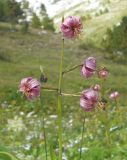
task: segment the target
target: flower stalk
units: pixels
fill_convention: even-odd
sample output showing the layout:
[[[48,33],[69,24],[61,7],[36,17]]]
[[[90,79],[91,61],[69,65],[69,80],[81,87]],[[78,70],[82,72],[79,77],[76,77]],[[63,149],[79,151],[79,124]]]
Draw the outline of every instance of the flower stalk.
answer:
[[[82,149],[84,137],[84,133],[85,125],[85,116],[84,116],[82,129],[82,135],[80,147],[80,151],[79,160],[81,160],[82,156]]]
[[[109,120],[108,111],[106,109],[105,114],[105,121],[106,119],[105,124],[105,134],[106,138],[107,146],[110,146],[110,134],[109,127],[110,129],[109,124]]]
[[[78,68],[79,67],[80,67],[84,64],[78,64],[80,65],[76,65],[69,69],[62,72],[62,76],[63,75],[72,71]]]
[[[49,87],[45,86],[47,87],[42,86],[41,88],[44,90],[49,91],[54,91],[58,92],[58,88]]]
[[[62,80],[62,75],[63,65],[64,51],[64,37],[62,40],[61,58],[60,65],[59,77],[58,90],[59,95],[58,93],[58,134],[59,142],[58,140],[59,146],[59,160],[62,160],[62,98],[61,94]]]
[[[45,156],[46,160],[48,160],[47,146],[47,142],[46,133],[45,126],[45,122],[44,118],[45,120],[44,113],[43,100],[42,101],[41,91],[40,94],[40,105],[42,109],[42,124],[44,136],[44,143],[45,147],[44,145],[45,149]]]
[[[76,97],[80,97],[82,95],[80,94],[73,94],[65,93],[61,93],[62,96],[67,96]]]

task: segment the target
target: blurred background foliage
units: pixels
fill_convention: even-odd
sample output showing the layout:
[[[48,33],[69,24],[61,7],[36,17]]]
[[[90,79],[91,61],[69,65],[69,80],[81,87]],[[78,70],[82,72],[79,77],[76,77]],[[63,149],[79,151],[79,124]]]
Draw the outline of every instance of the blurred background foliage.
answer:
[[[127,38],[127,16],[126,16],[122,18],[121,22],[120,22],[116,25],[111,28],[108,28],[107,30],[105,39],[103,39],[102,44],[106,50],[112,53],[114,57],[115,56],[126,56],[127,50],[127,42],[126,44]]]

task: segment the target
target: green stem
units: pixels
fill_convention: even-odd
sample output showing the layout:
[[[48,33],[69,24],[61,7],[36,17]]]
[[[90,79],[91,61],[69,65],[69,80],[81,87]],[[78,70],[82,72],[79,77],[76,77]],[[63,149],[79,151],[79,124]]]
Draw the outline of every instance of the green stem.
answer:
[[[44,114],[44,110],[43,103],[41,95],[41,92],[40,95],[40,102],[42,110],[42,126],[43,124],[42,128],[43,126],[44,139],[44,143],[45,147],[44,145],[45,149],[45,156],[46,160],[48,159],[47,148],[47,144],[46,133],[45,126],[45,122],[44,117],[45,119]]]
[[[118,98],[115,98],[115,106],[116,104],[115,108],[116,106],[115,110],[117,119],[117,123],[120,124],[122,123],[122,117],[123,117],[121,113],[121,110],[119,106],[119,102]]]
[[[110,121],[109,123],[108,111],[106,109],[105,114],[106,118],[105,125],[105,133],[107,144],[107,146],[111,147],[110,146],[110,134],[109,127],[110,129],[109,125]]]
[[[115,98],[116,110],[118,113],[119,111],[119,107],[117,98]]]
[[[47,87],[40,87],[44,90],[51,91],[57,91],[58,93],[58,88],[49,87],[45,86]]]
[[[62,76],[63,75],[76,69],[77,68],[82,66],[84,64],[78,64],[80,65],[76,65],[69,69],[62,72]]]
[[[109,123],[108,109],[106,105],[106,109],[104,113],[105,115],[105,134],[107,146],[110,146],[110,138],[109,125],[110,121]],[[105,92],[104,90],[105,86],[104,88],[105,82],[106,79],[102,78],[101,81],[101,99],[103,100],[105,96]]]
[[[82,149],[84,136],[85,123],[85,116],[84,116],[82,129],[82,137],[81,141],[80,150],[79,160],[81,160],[82,156]]]
[[[63,68],[63,64],[64,52],[64,37],[62,40],[62,44],[61,57],[60,67],[59,78],[59,82],[58,89],[61,91],[62,77]]]
[[[105,79],[102,78],[101,81],[101,99],[105,98],[104,97],[104,85]]]
[[[76,97],[80,97],[82,95],[80,94],[73,94],[65,93],[61,93],[62,96],[67,96]]]
[[[58,92],[59,92],[58,97],[58,129],[59,127],[58,131],[59,145],[59,160],[62,160],[62,100],[61,93],[62,79],[62,75],[63,65],[64,51],[64,39],[62,39],[62,44],[61,57],[60,66],[59,77]]]

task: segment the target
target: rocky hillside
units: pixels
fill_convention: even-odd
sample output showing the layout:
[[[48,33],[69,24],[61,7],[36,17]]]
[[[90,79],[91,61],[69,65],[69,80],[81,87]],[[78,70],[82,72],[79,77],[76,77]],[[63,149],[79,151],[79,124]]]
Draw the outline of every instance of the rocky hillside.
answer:
[[[33,0],[28,0],[30,3],[30,7],[34,9],[37,13],[39,13],[39,9],[42,2],[45,4],[49,17],[53,19],[54,21],[55,27],[58,28],[62,16],[66,17],[70,15],[74,15],[79,16],[81,17],[84,23],[84,26],[85,38],[88,42],[91,41],[97,44],[100,43],[100,42],[105,35],[104,35],[107,29],[108,28],[112,28],[113,25],[116,25],[121,23],[121,19],[123,16],[127,16],[127,0],[37,0],[31,1]],[[22,0],[17,0],[20,1]]]
[[[67,1],[62,0],[56,1],[51,3],[51,0],[49,0],[49,3],[47,3],[45,2],[46,7],[47,5],[47,10],[49,14],[52,18],[54,18],[55,23],[59,22],[61,15],[67,16],[70,15],[74,14],[79,15],[85,16],[86,15],[90,14],[90,16],[93,16],[101,14],[99,13],[107,12],[109,10],[109,6],[111,2],[112,1],[106,0],[77,0],[79,1],[71,0],[65,0]]]
[[[47,11],[50,17],[53,18],[54,18],[54,22],[57,23],[60,21],[62,15],[66,16],[74,14],[77,15],[84,17],[86,18],[84,19],[89,19],[95,17],[96,17],[105,13],[112,12],[113,12],[114,15],[116,13],[113,11],[121,12],[121,10],[127,9],[126,0],[77,0],[79,1],[73,0],[44,0],[44,3],[47,9]],[[38,0],[38,2],[39,4],[39,1],[42,2],[41,0]]]

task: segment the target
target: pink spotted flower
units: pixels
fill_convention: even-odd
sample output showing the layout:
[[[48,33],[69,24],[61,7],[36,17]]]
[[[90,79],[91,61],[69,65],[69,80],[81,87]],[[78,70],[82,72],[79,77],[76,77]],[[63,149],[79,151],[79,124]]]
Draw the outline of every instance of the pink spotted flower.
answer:
[[[83,27],[82,23],[80,19],[80,18],[73,16],[69,16],[69,17],[64,20],[64,21],[61,25],[61,30],[63,34],[64,37],[69,38],[74,38],[78,37],[79,33],[80,34]]]
[[[112,92],[109,97],[110,99],[114,100],[118,98],[119,97],[119,93],[116,91],[114,92]]]
[[[81,95],[80,100],[80,106],[86,111],[90,111],[94,109],[96,105],[96,103],[97,103],[99,98],[98,93],[98,92],[92,89],[86,89],[88,90],[84,90]]]
[[[86,78],[87,78],[91,77],[94,73],[96,69],[96,59],[94,57],[91,57],[87,58],[82,66],[81,70],[81,74]]]
[[[40,96],[40,83],[35,79],[31,77],[26,77],[28,78],[23,78],[21,81],[19,88],[19,91],[23,93],[27,98],[28,100],[32,100]]]

